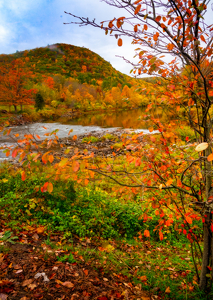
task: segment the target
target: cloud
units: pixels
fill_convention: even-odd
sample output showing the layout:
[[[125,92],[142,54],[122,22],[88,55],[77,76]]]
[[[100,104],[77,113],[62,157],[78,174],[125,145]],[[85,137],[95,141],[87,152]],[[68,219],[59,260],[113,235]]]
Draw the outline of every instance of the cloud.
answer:
[[[95,0],[30,0],[0,0],[0,35],[1,49],[2,53],[13,53],[17,50],[22,51],[28,49],[45,46],[48,44],[61,43],[65,43],[79,46],[83,46],[97,53],[112,64],[116,69],[128,74],[131,67],[114,55],[126,56],[130,60],[134,54],[134,47],[124,39],[124,46],[119,48],[114,37],[106,36],[102,30],[89,26],[80,27],[77,25],[65,25],[62,23],[68,23],[73,19],[63,11],[71,12],[77,15],[87,17],[94,19],[98,22],[105,20],[109,20],[122,14],[118,9],[112,7],[101,1]]]

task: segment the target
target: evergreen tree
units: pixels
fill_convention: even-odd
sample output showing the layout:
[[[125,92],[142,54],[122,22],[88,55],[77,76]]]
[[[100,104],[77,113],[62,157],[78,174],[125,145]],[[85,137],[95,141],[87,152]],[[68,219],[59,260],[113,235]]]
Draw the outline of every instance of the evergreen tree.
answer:
[[[45,104],[43,97],[40,93],[39,91],[36,95],[35,101],[35,105],[36,111],[42,110],[44,108]]]

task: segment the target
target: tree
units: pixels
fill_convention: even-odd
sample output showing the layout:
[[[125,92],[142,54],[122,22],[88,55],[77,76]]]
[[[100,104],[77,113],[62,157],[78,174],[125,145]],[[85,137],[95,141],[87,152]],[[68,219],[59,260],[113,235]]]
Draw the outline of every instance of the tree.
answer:
[[[20,59],[16,59],[11,63],[5,64],[0,71],[0,101],[5,105],[14,106],[15,112],[17,112],[17,106],[20,105],[22,110],[22,106],[31,104],[33,95],[36,91],[33,89],[28,90],[24,87],[31,76],[32,78],[32,73],[25,67],[25,62]]]
[[[36,95],[35,101],[35,105],[36,111],[42,110],[44,108],[45,104],[44,100],[41,94],[38,92]]]
[[[209,11],[210,1],[188,0],[134,0],[104,0],[107,4],[125,11],[125,16],[98,24],[95,20],[91,21],[87,18],[77,16],[72,13],[66,13],[78,20],[70,22],[81,25],[90,25],[105,30],[105,34],[109,33],[117,39],[118,46],[123,46],[122,36],[130,37],[137,47],[136,52],[139,60],[137,65],[133,65],[132,73],[140,75],[144,73],[164,78],[156,82],[154,94],[174,110],[178,112],[182,106],[187,114],[187,122],[196,133],[199,144],[196,150],[198,155],[192,155],[187,159],[181,160],[181,165],[178,169],[178,161],[182,157],[174,158],[171,152],[173,147],[169,142],[175,137],[170,128],[175,125],[165,126],[158,120],[154,119],[155,125],[161,133],[160,141],[161,145],[148,152],[141,148],[137,153],[138,157],[129,155],[128,162],[134,161],[136,167],[141,165],[141,157],[147,157],[143,161],[143,171],[138,179],[142,183],[132,184],[132,188],[138,187],[160,191],[164,191],[171,197],[165,197],[169,202],[173,197],[173,204],[177,200],[176,207],[184,221],[183,226],[192,245],[193,252],[193,235],[188,231],[193,218],[193,213],[186,215],[186,209],[189,204],[193,204],[202,208],[201,213],[203,220],[203,246],[202,267],[199,279],[199,285],[202,290],[206,290],[208,278],[213,276],[210,272],[213,268],[213,222],[212,217],[213,207],[212,176],[212,162],[213,158],[212,147],[212,122],[211,111],[213,91],[212,70],[212,46],[213,40],[212,36],[213,26],[205,17]],[[107,172],[100,169],[96,171],[109,177],[116,181],[114,175],[116,170],[108,167]],[[155,156],[161,150],[161,161]],[[134,182],[135,173],[131,173],[132,177]],[[160,239],[162,235],[159,229]],[[147,110],[151,109],[151,104]],[[147,175],[152,173],[152,177]]]

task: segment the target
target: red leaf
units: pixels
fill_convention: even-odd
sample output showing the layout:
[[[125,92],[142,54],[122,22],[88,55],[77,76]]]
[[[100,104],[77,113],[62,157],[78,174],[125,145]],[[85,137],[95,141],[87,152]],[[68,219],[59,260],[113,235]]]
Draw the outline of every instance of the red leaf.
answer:
[[[138,13],[141,9],[141,4],[139,4],[136,8],[134,13],[135,15],[138,14]]]
[[[14,151],[13,149],[12,156],[14,159],[16,157],[18,152],[16,148]]]
[[[135,164],[135,166],[140,166],[141,164],[141,159],[139,158],[137,158]]]
[[[122,39],[120,37],[118,40],[118,46],[121,47],[123,43]]]
[[[202,41],[206,43],[206,41],[203,35],[200,36],[200,37]]]
[[[11,131],[11,127],[7,132],[7,135],[9,135]]]
[[[23,170],[21,177],[22,181],[25,181],[26,179],[26,175],[24,171]]]
[[[84,273],[87,277],[88,275],[88,270],[83,270]]]
[[[155,22],[160,22],[161,18],[161,16],[157,16],[155,20],[157,21]]]
[[[144,233],[145,238],[146,237],[150,237],[150,233],[149,230],[145,230]]]
[[[160,230],[159,235],[159,237],[162,242],[163,239],[163,234]]]

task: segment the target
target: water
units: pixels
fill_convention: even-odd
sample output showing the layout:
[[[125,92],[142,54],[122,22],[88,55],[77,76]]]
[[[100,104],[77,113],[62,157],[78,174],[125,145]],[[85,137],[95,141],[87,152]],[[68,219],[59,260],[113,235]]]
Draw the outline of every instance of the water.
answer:
[[[145,114],[145,109],[138,109],[136,110],[122,111],[106,113],[89,115],[84,115],[78,118],[70,120],[63,118],[59,119],[58,122],[52,123],[35,123],[25,126],[26,125],[11,127],[11,132],[9,136],[1,134],[0,139],[0,147],[4,146],[13,148],[17,145],[15,142],[17,139],[13,136],[19,134],[18,140],[19,139],[23,139],[25,134],[32,134],[38,141],[37,134],[41,140],[48,138],[45,134],[53,131],[59,129],[56,135],[60,138],[68,137],[68,133],[70,132],[69,136],[86,134],[86,133],[99,131],[103,132],[109,132],[117,128],[133,129],[137,132],[151,133],[147,130],[151,126],[151,122],[142,120],[141,116]],[[6,159],[6,156],[2,149],[0,152],[0,160]]]

